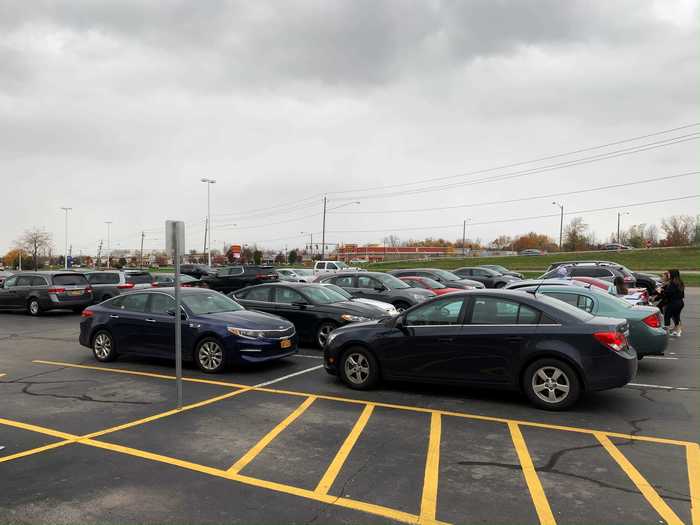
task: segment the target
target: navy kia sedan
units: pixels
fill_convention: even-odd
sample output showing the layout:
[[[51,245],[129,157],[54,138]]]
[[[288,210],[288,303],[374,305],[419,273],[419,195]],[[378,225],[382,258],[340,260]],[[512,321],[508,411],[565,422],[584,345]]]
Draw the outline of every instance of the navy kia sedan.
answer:
[[[414,307],[397,316],[339,327],[328,336],[324,349],[324,364],[327,372],[339,376],[350,388],[364,390],[374,387],[381,379],[478,386],[522,391],[536,407],[551,410],[562,410],[572,406],[584,392],[622,387],[636,375],[637,357],[635,350],[628,344],[629,326],[626,320],[594,316],[567,303],[549,297],[505,290],[474,290],[443,295]]]
[[[185,288],[181,290],[182,315],[182,360],[193,360],[202,371],[209,373],[222,372],[227,365],[257,363],[283,358],[297,352],[297,337],[293,323],[274,315],[247,310],[235,301],[218,292],[197,288]],[[120,354],[130,353],[174,359],[175,345],[174,320],[175,312],[174,288],[159,288],[123,294],[83,310],[79,343],[92,349],[95,358],[102,362],[112,361]]]

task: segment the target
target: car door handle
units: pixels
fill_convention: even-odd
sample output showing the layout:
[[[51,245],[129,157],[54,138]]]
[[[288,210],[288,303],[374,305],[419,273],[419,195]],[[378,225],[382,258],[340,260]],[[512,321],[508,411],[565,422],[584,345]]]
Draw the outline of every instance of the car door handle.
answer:
[[[147,318],[146,317],[145,322],[153,323],[155,323],[158,322],[154,319]]]
[[[119,317],[119,315],[110,314],[109,317],[114,319],[118,319]]]
[[[508,336],[504,339],[508,342],[520,342],[524,341],[524,337],[520,336]]]
[[[437,341],[446,343],[447,342],[453,342],[455,338],[451,337],[438,337]]]

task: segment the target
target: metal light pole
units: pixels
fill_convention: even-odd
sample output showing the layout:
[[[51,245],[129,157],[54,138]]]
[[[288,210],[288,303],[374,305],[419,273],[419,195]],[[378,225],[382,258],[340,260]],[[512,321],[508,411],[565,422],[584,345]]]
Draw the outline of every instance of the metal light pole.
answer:
[[[211,241],[212,237],[211,218],[210,195],[210,191],[211,185],[216,183],[216,180],[207,178],[201,178],[201,182],[207,183],[207,224],[206,226],[208,234],[207,239],[208,266],[212,267],[211,266]]]
[[[111,268],[110,267],[111,251],[111,227],[112,221],[104,221],[107,226],[107,269]]]
[[[73,209],[70,207],[61,207],[60,209],[64,210],[65,214],[65,240],[64,263],[64,269],[68,270],[68,216],[68,212]]]
[[[621,223],[621,215],[628,215],[631,213],[629,212],[619,212],[618,210],[617,217],[617,242],[618,244],[622,244],[620,239],[621,239],[620,235]]]
[[[467,218],[463,220],[463,225],[462,252],[462,256],[466,255],[466,227],[467,221],[471,221],[471,218]]]
[[[325,259],[325,245],[326,217],[326,212],[336,210],[343,207],[351,205],[356,205],[361,203],[358,201],[349,202],[328,210],[327,209],[327,199],[324,195],[323,204],[323,214],[322,237],[322,253],[321,260]]]
[[[560,227],[559,244],[559,248],[560,252],[562,251],[563,231],[564,204],[553,201],[552,204],[557,206],[559,207],[561,212],[560,219]]]

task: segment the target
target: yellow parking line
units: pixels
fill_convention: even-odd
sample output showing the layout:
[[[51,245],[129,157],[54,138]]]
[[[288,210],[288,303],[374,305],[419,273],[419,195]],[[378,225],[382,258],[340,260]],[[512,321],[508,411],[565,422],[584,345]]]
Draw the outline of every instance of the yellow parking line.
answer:
[[[691,516],[693,525],[700,525],[700,445],[695,444],[686,446],[686,451],[688,471],[691,505]]]
[[[430,434],[425,469],[424,480],[420,510],[421,521],[433,521],[436,517],[438,487],[441,432],[441,418],[440,414],[434,412],[431,416]]]
[[[80,436],[77,436],[52,429],[22,422],[0,418],[0,424],[34,432],[66,440],[70,440],[75,439]]]
[[[16,453],[0,457],[0,463],[9,461],[23,457],[29,456],[34,454],[64,446],[70,444],[74,443],[78,440],[71,439],[57,442]]]
[[[518,456],[525,479],[537,514],[541,525],[555,525],[556,523],[549,504],[531,458],[522,434],[519,428],[518,424],[510,422],[508,425],[516,452]]]
[[[432,414],[437,413],[442,415],[484,421],[523,426],[589,434],[595,434],[599,430],[512,419],[474,414],[432,409],[407,405],[401,405],[371,401],[376,407],[380,407]],[[304,392],[283,390],[261,387],[253,387],[245,385],[212,380],[193,378],[183,378],[184,381],[202,383],[234,388],[238,388],[269,393],[302,397],[306,398],[312,395],[319,399],[364,405],[370,402],[364,400]],[[86,365],[77,365],[69,363],[39,360],[33,360],[37,363],[68,367],[84,368],[101,371],[138,375],[163,379],[174,380],[175,376]],[[673,439],[605,431],[606,436],[624,439],[683,446],[696,445],[693,442]]]
[[[604,433],[600,432],[593,433],[598,440],[628,476],[652,506],[669,525],[683,525],[683,523],[675,513],[658,494],[655,490]]]
[[[308,407],[316,400],[316,396],[310,396],[288,416],[266,435],[243,456],[230,467],[227,472],[231,474],[237,474],[247,465],[273,440],[296,419],[305,412]]]
[[[327,494],[334,482],[338,474],[365,427],[374,409],[374,404],[367,404],[328,468],[314,491],[317,494]]]

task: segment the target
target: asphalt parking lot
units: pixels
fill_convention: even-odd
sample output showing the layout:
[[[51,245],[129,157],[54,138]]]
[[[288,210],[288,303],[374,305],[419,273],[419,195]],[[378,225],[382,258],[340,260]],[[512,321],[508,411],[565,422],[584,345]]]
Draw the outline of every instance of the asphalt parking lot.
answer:
[[[665,358],[643,359],[635,382],[618,390],[589,394],[571,411],[557,414],[536,410],[517,394],[428,386],[385,384],[371,392],[352,392],[322,370],[319,351],[308,349],[279,363],[212,376],[185,365],[184,409],[176,412],[172,362],[123,357],[111,364],[100,364],[77,342],[79,315],[57,312],[34,318],[18,313],[0,313],[0,447],[0,523],[188,522],[341,523],[700,523],[700,346],[699,341],[700,293],[693,289],[687,291],[683,338],[671,340]]]

